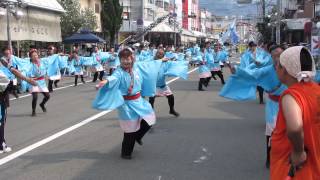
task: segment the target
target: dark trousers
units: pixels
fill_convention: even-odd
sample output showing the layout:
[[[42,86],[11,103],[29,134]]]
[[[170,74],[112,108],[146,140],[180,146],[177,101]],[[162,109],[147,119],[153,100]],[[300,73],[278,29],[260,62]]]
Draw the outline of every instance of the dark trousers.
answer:
[[[198,90],[203,90],[203,85],[206,86],[207,86],[210,80],[210,78],[200,78],[198,85]]]
[[[102,81],[103,80],[104,72],[105,71],[99,71],[101,72],[96,72],[94,73],[93,82],[96,82],[98,78],[99,75],[99,80]]]
[[[77,86],[78,79],[79,75],[75,75],[75,86]],[[85,83],[83,75],[80,75],[80,76],[82,83]]]
[[[2,143],[5,143],[4,130],[6,122],[6,117],[7,113],[5,105],[1,105],[1,117],[2,115],[1,119],[0,132],[0,149],[2,149]]]
[[[259,94],[259,98],[260,104],[263,104],[264,103],[264,99],[263,96],[264,90],[261,86],[257,86],[257,90]]]
[[[114,73],[115,68],[110,68],[109,71],[109,75],[112,75],[113,71]]]
[[[57,83],[61,80],[49,80],[48,86],[49,92],[53,92],[53,85],[54,83],[55,87],[57,87]]]
[[[32,111],[35,112],[38,98],[38,94],[37,92],[33,92],[32,95]],[[44,96],[43,101],[39,104],[41,105],[45,105],[46,103],[50,98],[50,94],[46,92],[42,92],[43,96]]]
[[[175,111],[174,106],[174,95],[172,94],[173,95],[166,96],[168,100],[168,104],[170,108],[170,111]],[[154,108],[154,104],[156,96],[155,98],[155,96],[153,97],[149,97],[149,103],[151,104],[152,108]]]
[[[222,71],[211,71],[211,74],[214,79],[215,75],[217,75],[220,79],[222,84],[225,84],[224,77]]]
[[[266,136],[266,154],[267,152],[266,161],[266,167],[269,168],[270,166],[270,160],[271,146],[270,140],[271,136]]]
[[[123,141],[122,142],[122,146],[121,155],[124,156],[131,156],[131,155],[133,151],[136,140],[141,140],[148,131],[150,130],[151,126],[144,120],[142,120],[140,125],[140,129],[136,132],[130,133],[124,133]]]

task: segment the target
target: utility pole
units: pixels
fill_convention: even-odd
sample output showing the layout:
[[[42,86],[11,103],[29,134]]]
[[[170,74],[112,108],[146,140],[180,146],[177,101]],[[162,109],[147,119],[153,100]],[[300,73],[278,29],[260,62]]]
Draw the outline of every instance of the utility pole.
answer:
[[[263,22],[266,14],[266,12],[265,14],[266,10],[265,0],[261,0],[262,2],[261,1],[262,5],[262,12]]]
[[[174,24],[173,22],[174,26],[174,48],[176,48],[176,43],[177,45],[176,38],[176,0],[174,0],[173,3],[174,3],[173,8],[173,16]]]
[[[281,36],[280,38],[281,34],[280,30],[281,24],[281,0],[277,0],[277,16],[276,31],[276,43],[279,45],[281,42]]]
[[[8,49],[9,47],[12,52],[13,52],[11,39],[10,24],[10,7],[11,6],[7,5],[6,10],[7,15],[6,13],[7,23],[7,33],[8,45]]]
[[[143,21],[142,26],[142,33],[144,30],[144,8],[145,10],[144,6],[144,2],[145,4],[144,0],[142,0],[142,23]],[[144,42],[144,34],[142,37],[142,42]]]

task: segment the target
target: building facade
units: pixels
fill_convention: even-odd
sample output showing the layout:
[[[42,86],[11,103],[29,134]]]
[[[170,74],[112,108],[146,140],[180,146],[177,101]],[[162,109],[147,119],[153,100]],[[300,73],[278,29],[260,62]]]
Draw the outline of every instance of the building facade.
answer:
[[[101,32],[102,30],[101,25],[102,27],[101,20],[101,13],[102,5],[101,0],[79,0],[82,11],[84,9],[92,9],[95,13],[97,23],[96,25],[97,29],[94,31],[98,32]]]

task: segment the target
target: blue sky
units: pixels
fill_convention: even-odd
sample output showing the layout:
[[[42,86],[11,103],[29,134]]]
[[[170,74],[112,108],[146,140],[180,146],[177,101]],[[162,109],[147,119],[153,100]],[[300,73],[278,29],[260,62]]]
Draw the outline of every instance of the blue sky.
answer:
[[[201,8],[205,8],[216,15],[220,16],[235,15],[239,16],[242,15],[244,16],[249,14],[257,14],[257,5],[253,3],[254,4],[242,5],[236,3],[236,0],[199,0],[200,6]],[[254,1],[256,0],[252,0]]]

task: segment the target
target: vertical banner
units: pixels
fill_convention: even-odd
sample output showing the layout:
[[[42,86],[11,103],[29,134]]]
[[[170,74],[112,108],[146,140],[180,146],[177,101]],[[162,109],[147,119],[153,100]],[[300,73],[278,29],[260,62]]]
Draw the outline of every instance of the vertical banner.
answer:
[[[320,56],[320,36],[312,36],[311,39],[311,51],[313,56]]]

